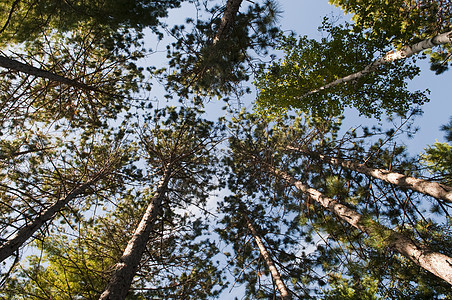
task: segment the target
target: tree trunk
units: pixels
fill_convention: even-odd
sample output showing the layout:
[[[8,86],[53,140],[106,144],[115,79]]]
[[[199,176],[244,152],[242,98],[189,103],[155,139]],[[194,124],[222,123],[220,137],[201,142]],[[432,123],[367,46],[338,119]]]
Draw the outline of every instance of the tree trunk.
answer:
[[[226,33],[233,24],[235,18],[239,10],[241,4],[243,0],[228,0],[226,6],[225,11],[224,11],[220,25],[217,31],[213,41],[213,45],[217,44],[220,39],[226,35]]]
[[[167,169],[161,179],[157,187],[157,189],[140,222],[128,243],[119,262],[115,265],[113,273],[105,290],[99,298],[101,300],[121,300],[125,299],[139,265],[142,255],[146,249],[146,245],[149,239],[150,233],[160,211],[163,197],[165,194],[169,180],[171,175],[171,171]]]
[[[391,247],[412,261],[419,266],[428,271],[452,285],[452,258],[440,253],[432,251],[426,247],[418,245],[410,239],[400,233],[394,231],[374,221],[365,219],[362,215],[355,211],[324,195],[320,192],[302,183],[283,171],[275,169],[271,166],[267,166],[267,170],[271,173],[297,188],[299,190],[307,194],[315,201],[347,223],[365,233],[371,238],[382,239]]]
[[[20,72],[37,77],[48,79],[52,81],[61,83],[67,85],[86,90],[103,93],[103,92],[98,89],[76,81],[54,73],[17,61],[4,56],[0,55],[0,67],[6,68],[12,70]]]
[[[289,146],[288,149],[304,153],[321,159],[322,161],[342,166],[349,169],[387,182],[403,188],[407,188],[435,198],[447,201],[452,203],[452,187],[447,186],[436,182],[432,182],[412,177],[382,169],[371,168],[359,163],[330,157]]]
[[[270,271],[272,277],[278,289],[283,300],[288,300],[292,299],[291,295],[288,290],[286,286],[282,280],[280,274],[277,269],[271,257],[261,239],[253,224],[247,215],[247,210],[244,214],[243,212],[242,215],[245,219],[248,227],[252,234],[258,246],[260,253],[264,259],[266,264]]]
[[[374,71],[380,66],[387,63],[402,59],[407,58],[424,50],[431,48],[435,46],[446,44],[452,42],[452,31],[444,33],[429,39],[427,39],[413,45],[403,47],[400,51],[391,51],[387,53],[382,57],[367,65],[364,69],[360,71],[336,80],[325,85],[319,88],[306,93],[299,98],[302,99],[306,97],[319,92],[326,89],[333,87],[342,83],[348,82],[362,77],[369,73]]]
[[[72,190],[66,197],[58,199],[56,202],[46,209],[35,218],[31,223],[27,224],[16,233],[13,237],[0,246],[0,262],[4,261],[7,258],[17,251],[44,223],[50,220],[63,208],[73,199],[81,194],[93,184],[103,177],[104,173],[101,173],[85,183]]]

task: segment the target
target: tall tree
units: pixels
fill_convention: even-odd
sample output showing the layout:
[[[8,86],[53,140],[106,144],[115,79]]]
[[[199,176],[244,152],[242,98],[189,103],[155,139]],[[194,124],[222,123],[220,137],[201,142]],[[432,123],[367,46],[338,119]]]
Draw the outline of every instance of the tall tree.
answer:
[[[387,243],[389,247],[394,248],[400,253],[411,260],[415,263],[452,285],[452,267],[450,263],[452,258],[441,253],[435,252],[427,247],[419,246],[409,238],[395,231],[389,229],[371,220],[344,205],[340,204],[339,202],[328,197],[316,190],[301,182],[284,172],[270,167],[268,171],[281,178],[301,191],[308,194],[314,200],[319,203],[325,208],[336,214],[339,218],[368,235],[373,239],[378,240],[382,240],[383,243]]]
[[[382,112],[389,114],[406,115],[414,106],[423,104],[428,100],[425,93],[420,91],[411,92],[407,88],[408,80],[412,79],[419,74],[419,68],[407,61],[398,61],[392,64],[384,64],[376,71],[372,73],[360,71],[372,65],[375,56],[379,56],[387,51],[388,43],[377,39],[368,39],[363,31],[356,30],[349,24],[334,26],[326,19],[320,30],[328,35],[320,41],[302,37],[297,40],[293,37],[284,37],[278,49],[284,50],[284,58],[277,62],[272,63],[268,68],[261,69],[255,83],[258,90],[257,106],[262,112],[279,113],[284,113],[291,109],[295,109],[325,118],[340,115],[346,107],[354,107],[363,115],[379,118]],[[352,82],[341,84],[332,84],[328,89],[320,87],[332,81],[342,82],[344,77],[350,74],[359,74],[359,76],[351,76]]]
[[[0,297],[13,299],[18,295],[29,298],[73,299],[79,297],[86,299],[98,299],[108,281],[109,269],[120,257],[134,227],[138,223],[142,206],[147,204],[151,192],[139,188],[115,195],[115,200],[111,199],[117,206],[106,214],[90,214],[89,219],[81,215],[76,228],[52,230],[52,234],[37,243],[40,253],[30,256],[19,268],[14,277],[10,278],[0,293]],[[202,239],[201,235],[206,233],[205,225],[200,219],[191,216],[179,218],[172,217],[172,225],[166,220],[158,220],[157,229],[153,231],[140,264],[140,268],[129,294],[130,298],[184,298],[195,297],[202,300],[217,295],[221,289],[221,273],[210,259],[217,251],[213,243]]]
[[[233,276],[234,286],[244,284],[246,289],[244,294],[248,297],[263,298],[279,298],[284,299],[301,298],[309,295],[309,289],[305,284],[303,277],[313,281],[315,276],[309,268],[312,264],[303,252],[306,248],[299,245],[300,227],[292,225],[296,223],[296,215],[276,204],[277,199],[265,196],[260,199],[256,199],[246,191],[246,194],[236,195],[225,197],[220,206],[221,211],[224,215],[220,222],[220,226],[216,229],[222,240],[226,242],[225,253],[228,263],[228,268]],[[250,211],[244,206],[249,205]]]
[[[244,208],[241,213],[246,222],[248,228],[253,236],[261,254],[267,266],[270,271],[272,278],[276,285],[281,295],[281,299],[286,300],[290,300],[292,298],[285,284],[281,279],[281,275],[276,267],[274,262],[264,244],[260,235],[253,224],[253,223],[248,216],[248,211]]]
[[[309,254],[311,247],[316,247],[312,235],[312,228],[301,224],[306,206],[300,206],[299,201],[293,197],[289,190],[268,180],[263,169],[256,164],[248,164],[248,155],[241,155],[243,151],[258,152],[265,156],[266,146],[271,147],[273,141],[277,140],[277,135],[270,137],[265,121],[256,116],[245,115],[238,115],[235,122],[229,124],[232,135],[230,139],[230,149],[224,160],[225,166],[225,179],[228,187],[235,196],[226,196],[219,206],[219,210],[225,215],[221,220],[221,226],[218,230],[219,236],[227,242],[228,260],[236,284],[246,284],[246,296],[260,298],[270,298],[286,294],[278,291],[277,281],[273,278],[265,260],[265,256],[252,244],[255,239],[250,230],[242,230],[249,227],[244,214],[251,220],[263,243],[280,275],[280,280],[286,285],[286,289],[293,298],[308,298],[321,293],[320,287],[325,286],[325,281],[315,270],[315,259]],[[251,140],[240,140],[247,136]],[[275,151],[275,160],[279,157]],[[272,155],[269,148],[268,157]],[[287,132],[292,130],[286,127]]]
[[[79,199],[86,199],[87,194],[107,192],[121,183],[119,175],[116,182],[109,182],[109,178],[122,167],[126,159],[118,144],[101,138],[99,142],[93,134],[89,140],[69,141],[62,141],[56,136],[41,136],[38,131],[30,140],[25,139],[23,145],[17,145],[17,140],[13,140],[10,144],[2,143],[2,149],[13,146],[17,147],[14,155],[8,155],[1,161],[2,169],[0,188],[2,219],[1,233],[3,240],[0,250],[0,257],[1,261],[18,252],[30,238],[35,237],[40,232],[45,232],[44,225],[49,226],[52,220],[61,215],[71,220],[71,206]],[[17,151],[19,149],[34,146],[41,146],[34,151]],[[85,206],[88,210],[90,205],[87,200]],[[52,147],[45,147],[51,143]]]
[[[149,200],[149,204],[126,247],[120,261],[116,263],[110,281],[99,299],[124,299],[128,293],[132,280],[135,275],[149,239],[151,231],[155,228],[155,223],[165,204],[171,212],[185,203],[194,204],[199,204],[205,201],[207,197],[207,193],[213,186],[209,183],[212,172],[212,164],[215,160],[213,149],[219,141],[218,128],[214,127],[213,123],[199,118],[196,110],[181,108],[178,112],[174,107],[167,110],[157,111],[154,116],[149,118],[141,136],[149,165],[153,167],[157,174],[161,174],[161,178],[155,189],[153,196]],[[168,192],[173,189],[180,193],[176,199],[172,199]],[[164,119],[167,113],[168,117]]]
[[[66,34],[52,32],[30,44],[22,49],[10,54],[7,58],[13,58],[22,66],[37,72],[29,74],[25,73],[19,68],[15,70],[2,70],[2,76],[0,83],[3,92],[0,99],[0,115],[3,127],[25,125],[36,121],[54,124],[57,120],[64,120],[71,126],[77,127],[104,126],[108,119],[129,108],[132,93],[138,89],[144,87],[140,82],[143,78],[142,69],[136,66],[135,61],[143,55],[142,51],[137,50],[135,54],[128,54],[123,51],[116,53],[98,45],[98,36],[93,28],[80,26],[77,30]],[[64,74],[64,78],[60,78],[60,74]]]
[[[71,190],[68,194],[57,200],[47,208],[34,217],[32,221],[25,225],[19,230],[0,247],[0,261],[3,261],[14,253],[18,251],[21,246],[31,237],[47,222],[55,217],[57,213],[58,213],[74,199],[82,194],[94,184],[103,177],[107,175],[110,171],[108,170],[102,170],[97,174],[90,178],[85,182],[80,184]]]
[[[136,60],[141,58],[148,52],[143,43],[143,31],[150,27],[155,33],[162,24],[160,19],[166,17],[169,9],[179,7],[182,1],[147,1],[121,0],[107,3],[92,1],[78,1],[64,2],[51,0],[39,1],[5,1],[1,4],[1,14],[5,16],[6,21],[0,33],[1,65],[8,68],[0,83],[3,91],[1,101],[2,119],[21,119],[24,113],[28,118],[51,118],[50,123],[56,119],[67,118],[72,126],[74,119],[91,118],[74,125],[81,128],[81,123],[100,124],[105,126],[106,118],[115,117],[121,110],[130,108],[132,104],[127,102],[138,89],[150,89],[149,85],[139,83],[144,79],[143,68],[137,67]]]

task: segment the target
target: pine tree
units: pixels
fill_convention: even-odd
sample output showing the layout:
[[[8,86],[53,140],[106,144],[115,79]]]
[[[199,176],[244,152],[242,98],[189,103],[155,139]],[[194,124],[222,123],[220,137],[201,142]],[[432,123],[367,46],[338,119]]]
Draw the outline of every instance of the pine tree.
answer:
[[[237,128],[243,128],[231,141],[234,159],[241,167],[243,178],[254,178],[255,193],[260,194],[264,186],[272,186],[273,191],[284,191],[292,186],[307,196],[300,196],[303,202],[298,207],[306,207],[309,213],[300,214],[300,218],[309,220],[298,223],[300,227],[310,224],[318,231],[321,239],[329,236],[313,255],[319,255],[317,260],[336,287],[340,288],[341,276],[362,276],[376,282],[377,286],[369,285],[369,280],[363,283],[369,289],[377,289],[379,295],[389,295],[397,289],[386,291],[383,282],[388,279],[392,286],[402,286],[409,283],[395,279],[401,273],[405,280],[411,276],[420,277],[414,280],[419,284],[411,287],[414,295],[438,295],[447,290],[447,283],[450,272],[446,270],[451,253],[446,250],[451,238],[447,234],[448,222],[442,223],[426,218],[417,206],[421,200],[402,190],[388,189],[386,185],[371,178],[367,184],[364,176],[355,175],[346,168],[319,163],[309,157],[304,157],[297,152],[287,150],[288,145],[298,142],[304,145],[317,145],[318,151],[327,145],[339,144],[344,152],[344,141],[335,141],[334,134],[336,124],[328,125],[324,123],[307,123],[308,128],[298,121],[287,120],[281,123],[269,125],[262,119],[255,116],[246,116],[237,119]],[[415,263],[433,273],[421,272],[424,275],[417,274]],[[394,263],[384,271],[377,267],[384,260],[385,264]],[[288,199],[287,204],[294,200],[284,192],[280,192],[279,197]],[[361,148],[355,146],[356,153],[366,154]],[[402,261],[405,266],[403,270],[396,266]],[[442,259],[442,263],[436,264],[436,255]],[[318,187],[313,189],[300,179]],[[376,222],[373,218],[385,220],[384,224]],[[442,215],[447,219],[447,206]],[[372,150],[377,150],[379,146],[378,142]],[[392,157],[394,168],[397,161]],[[357,140],[349,143],[358,145]],[[321,207],[314,205],[315,201],[319,203]],[[431,249],[424,252],[424,246]],[[341,252],[348,255],[341,258]],[[381,159],[385,159],[387,155],[381,155]],[[263,219],[262,215],[253,219]],[[359,290],[359,285],[352,286]],[[387,151],[380,149],[381,154]],[[352,226],[344,226],[341,222]],[[328,242],[329,238],[336,242]],[[366,270],[370,266],[375,269]],[[277,168],[284,168],[287,172]],[[277,188],[278,185],[286,188]]]
[[[150,237],[151,232],[156,229],[155,224],[165,205],[171,216],[177,208],[187,205],[200,205],[208,198],[208,193],[214,186],[209,184],[212,174],[212,164],[214,160],[214,148],[221,138],[220,133],[213,123],[199,118],[196,110],[181,108],[178,112],[174,107],[157,111],[148,119],[141,133],[142,146],[149,164],[160,178],[139,223],[136,228],[121,257],[115,266],[108,284],[100,299],[124,299],[130,288],[132,280],[136,273]],[[174,189],[175,193],[171,193]]]

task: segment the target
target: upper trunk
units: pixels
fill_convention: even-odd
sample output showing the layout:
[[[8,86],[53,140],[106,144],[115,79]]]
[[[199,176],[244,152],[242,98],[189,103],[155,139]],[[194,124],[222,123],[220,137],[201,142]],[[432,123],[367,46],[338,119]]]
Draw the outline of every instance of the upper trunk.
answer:
[[[247,210],[244,214],[243,212],[242,215],[246,220],[247,226],[251,232],[258,246],[260,253],[264,259],[265,262],[270,271],[272,277],[278,289],[283,300],[288,300],[292,299],[291,295],[288,290],[286,286],[282,280],[279,272],[275,265],[260,236],[255,228],[253,224],[247,215]]]
[[[409,45],[404,47],[398,51],[391,51],[387,53],[382,57],[374,61],[368,65],[362,70],[331,82],[321,87],[306,93],[299,98],[302,99],[306,97],[337,85],[361,78],[367,74],[376,70],[380,66],[387,63],[402,59],[407,58],[424,50],[429,49],[435,46],[446,44],[452,42],[452,31],[444,33],[429,39],[427,39],[413,45]]]
[[[289,150],[294,150],[320,158],[322,161],[342,166],[349,169],[387,182],[403,188],[407,188],[433,197],[447,201],[452,203],[452,187],[447,186],[436,182],[432,182],[412,177],[382,169],[370,168],[362,164],[337,158],[334,158],[292,147],[288,147]]]
[[[241,4],[243,0],[228,0],[226,6],[225,10],[222,17],[220,25],[213,40],[213,45],[217,44],[219,40],[227,34],[227,32],[233,24],[236,16],[239,10]]]
[[[141,220],[127,245],[119,262],[115,265],[113,273],[105,290],[102,294],[99,299],[104,300],[120,300],[125,299],[137,270],[142,256],[146,248],[146,245],[149,239],[150,233],[161,209],[162,201],[163,197],[166,193],[167,187],[171,174],[170,170],[166,170],[159,183],[156,191]]]

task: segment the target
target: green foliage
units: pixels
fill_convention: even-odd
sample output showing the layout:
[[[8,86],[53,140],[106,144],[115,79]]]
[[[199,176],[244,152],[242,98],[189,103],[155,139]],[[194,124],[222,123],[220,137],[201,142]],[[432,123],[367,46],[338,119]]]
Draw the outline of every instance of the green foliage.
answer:
[[[131,54],[120,52],[114,54],[104,47],[99,47],[98,41],[99,36],[88,27],[78,27],[73,32],[64,34],[54,32],[26,44],[19,60],[53,72],[78,81],[98,91],[91,91],[54,82],[26,74],[9,70],[2,71],[3,76],[0,82],[0,87],[3,91],[0,97],[2,127],[11,127],[24,126],[33,121],[53,124],[57,121],[63,120],[68,126],[77,128],[104,127],[112,119],[116,118],[118,114],[130,108],[132,95],[139,89],[147,88],[147,84],[140,84],[144,77],[142,68],[137,67],[136,60],[143,57],[143,52],[139,49]]]
[[[327,291],[324,299],[333,300],[353,300],[374,300],[378,299],[377,295],[378,289],[378,283],[374,281],[374,279],[370,277],[348,279],[344,278],[339,274],[335,274],[330,276],[331,284],[332,289]]]
[[[154,110],[147,100],[136,101],[137,94],[150,90],[145,71],[137,62],[149,53],[143,43],[145,28],[158,34],[169,9],[180,6],[182,0],[55,1],[7,0],[0,3],[0,46],[4,55],[91,86],[92,90],[79,89],[9,70],[0,74],[0,246],[54,203],[102,171],[102,177],[34,232],[34,242],[16,251],[2,267],[2,273],[0,299],[97,299],[106,286],[114,265],[118,261],[155,192],[155,186],[165,169],[171,170],[171,179],[127,299],[206,299],[218,297],[226,286],[245,285],[244,299],[271,299],[278,296],[270,273],[247,228],[245,215],[251,219],[293,296],[308,299],[450,299],[450,286],[393,251],[391,232],[377,224],[381,224],[439,252],[452,256],[450,209],[440,203],[432,203],[412,192],[381,182],[345,168],[323,162],[296,149],[345,158],[410,175],[419,173],[419,166],[393,141],[394,131],[363,130],[361,138],[357,130],[338,139],[343,109],[354,106],[364,115],[403,114],[428,100],[423,92],[408,92],[405,83],[420,71],[409,62],[388,65],[353,82],[304,97],[307,92],[363,68],[392,46],[419,40],[447,28],[443,20],[432,16],[450,16],[434,3],[430,8],[404,1],[369,1],[366,10],[353,10],[359,27],[323,25],[324,39],[281,37],[279,47],[286,57],[257,73],[259,113],[234,112],[226,132],[225,123],[204,119],[199,100],[206,96],[240,95],[248,89],[240,85],[255,71],[255,58],[274,46],[277,36],[278,7],[274,1],[256,2],[241,10],[220,40],[213,42],[221,21],[221,7],[217,5],[201,13],[200,5],[209,6],[210,1],[196,2],[200,18],[168,31],[177,40],[167,48],[168,68],[158,70],[149,66],[171,94],[175,92],[184,99],[195,95],[194,107],[170,107]],[[346,224],[285,181],[268,173],[268,167],[280,169],[365,216],[361,223],[367,225],[369,236]],[[437,143],[426,152],[424,159],[438,175],[449,176],[452,163],[450,145]],[[438,63],[437,70],[442,72],[448,49],[431,54]],[[223,195],[212,218],[208,208],[218,192]],[[334,1],[337,5],[362,7],[363,1]],[[225,260],[225,269],[217,260]]]
[[[365,32],[353,28],[348,25],[342,26],[333,26],[326,21],[321,29],[328,36],[319,41],[302,37],[297,40],[293,37],[284,37],[278,49],[284,51],[284,58],[274,63],[265,69],[261,69],[256,78],[255,84],[258,90],[257,104],[259,109],[264,115],[268,113],[283,113],[291,109],[299,110],[323,118],[340,115],[346,107],[354,107],[364,116],[380,118],[382,113],[405,115],[413,106],[420,105],[427,101],[425,92],[410,92],[407,88],[407,80],[412,79],[419,74],[419,69],[409,62],[399,62],[379,67],[377,71],[369,73],[358,79],[308,95],[307,93],[317,89],[326,84],[348,75],[362,70],[385,51],[386,43],[382,40],[366,38]]]
[[[106,196],[123,184],[121,175],[115,176],[116,180],[112,181],[111,173],[115,170],[120,170],[133,156],[133,151],[125,145],[120,146],[119,141],[105,139],[101,132],[91,132],[90,139],[85,139],[81,136],[77,139],[63,139],[60,135],[49,132],[43,133],[39,127],[31,127],[27,133],[21,132],[13,136],[4,136],[5,140],[0,141],[0,151],[2,155],[0,162],[1,167],[0,178],[0,208],[2,212],[1,218],[0,235],[5,238],[10,238],[21,228],[26,226],[47,208],[51,206],[60,199],[64,199],[71,191],[102,173],[100,179],[79,195],[69,204],[72,209],[64,212],[65,222],[72,222],[72,217],[76,218],[77,214],[89,210],[92,203],[86,201],[82,207],[78,207],[76,200],[94,194]],[[111,136],[114,139],[114,131]]]
[[[404,0],[386,1],[373,0],[369,1],[357,0],[329,0],[330,3],[340,7],[347,13],[353,14],[353,20],[360,26],[364,28],[372,28],[372,32],[377,36],[384,35],[387,39],[391,39],[397,42],[412,42],[414,37],[421,41],[422,37],[444,32],[450,25],[449,21],[452,17],[449,0],[440,2],[428,1],[421,0],[411,1]]]
[[[421,163],[425,165],[431,173],[438,177],[436,179],[441,181],[445,184],[451,186],[452,184],[452,146],[447,143],[435,142],[433,146],[429,146],[425,150],[425,152],[421,154]],[[448,142],[452,142],[452,117],[451,120],[448,124],[441,126],[441,130],[445,132],[445,138]]]
[[[166,0],[150,1],[123,0],[113,1],[57,1],[53,0],[35,1],[21,1],[10,0],[1,2],[0,15],[5,22],[0,29],[0,46],[4,51],[2,55],[10,57],[21,62],[65,77],[90,87],[90,90],[68,86],[10,70],[2,70],[0,84],[2,91],[0,99],[2,126],[15,126],[32,121],[50,123],[64,119],[67,125],[75,127],[105,126],[119,114],[130,109],[132,100],[138,91],[149,90],[151,85],[144,82],[144,68],[137,66],[136,61],[144,57],[147,52],[143,42],[143,32],[147,27],[157,31],[161,24],[160,19],[166,17],[169,9],[179,7],[182,1],[170,1]]]
[[[113,257],[102,255],[92,244],[87,246],[86,241],[91,238],[87,235],[82,238],[69,241],[67,237],[55,236],[48,237],[44,243],[38,243],[38,247],[42,253],[28,258],[29,268],[22,268],[20,272],[15,277],[11,278],[8,284],[2,291],[2,295],[11,299],[27,299],[72,299],[75,297],[81,297],[84,299],[97,299],[106,283],[105,271],[112,262]]]
[[[128,43],[135,35],[140,34],[146,27],[156,28],[160,23],[159,19],[167,16],[168,9],[179,7],[182,0],[165,0],[149,1],[133,0],[99,1],[90,0],[86,1],[77,0],[68,2],[55,0],[47,0],[39,1],[27,0],[23,1],[7,0],[0,3],[0,19],[3,20],[0,31],[0,46],[12,42],[20,43],[26,41],[32,41],[41,35],[53,29],[59,32],[69,32],[82,25],[93,28],[94,32],[100,37],[99,44],[114,44],[120,47],[129,47]]]
[[[133,231],[130,225],[136,223],[139,214],[123,205],[127,203],[131,206],[136,199],[131,198],[136,195],[131,194],[121,203],[122,211],[118,210],[103,217],[96,216],[88,221],[80,221],[82,225],[75,237],[70,233],[47,236],[45,242],[39,242],[38,247],[41,253],[27,258],[26,265],[20,267],[20,271],[10,278],[0,293],[0,297],[11,299],[98,299],[107,284],[112,265],[120,258],[125,244]],[[125,299],[141,299],[174,297],[182,299],[195,295],[198,300],[216,296],[221,291],[222,281],[218,268],[209,260],[217,251],[215,245],[205,240],[196,240],[205,229],[205,225],[196,225],[185,219],[174,218],[179,223],[172,225],[165,223],[159,224],[163,231],[154,234],[148,245],[147,253],[142,259],[142,263],[138,278],[134,282],[133,289]],[[139,210],[139,205],[134,207]],[[200,231],[196,234],[195,229]]]
[[[212,258],[219,253],[216,245],[203,237],[208,227],[203,220],[194,215],[194,207],[204,207],[209,193],[218,186],[212,177],[216,160],[214,147],[221,139],[222,125],[200,118],[201,111],[197,109],[168,107],[147,115],[143,126],[134,125],[135,130],[127,132],[130,136],[121,143],[131,145],[123,162],[127,167],[113,169],[117,173],[111,183],[106,180],[101,183],[110,187],[112,191],[108,195],[99,189],[87,199],[83,199],[80,205],[72,205],[68,211],[73,214],[73,219],[66,210],[60,213],[66,217],[57,228],[57,234],[42,234],[38,247],[42,255],[31,256],[15,275],[8,279],[2,296],[10,298],[17,293],[29,299],[49,298],[62,299],[71,299],[79,297],[86,299],[97,299],[104,289],[112,271],[112,267],[119,259],[154,194],[154,187],[164,169],[171,165],[171,177],[159,217],[149,240],[147,248],[128,299],[166,298],[173,297],[184,299],[192,296],[199,300],[217,296],[224,286],[222,275]],[[94,148],[88,157],[101,154],[106,148],[99,152]],[[73,151],[79,153],[83,151],[74,147]],[[98,214],[99,205],[104,212]],[[89,172],[89,164],[83,171]],[[55,227],[50,225],[52,233]],[[81,136],[80,141],[87,141]],[[124,138],[125,131],[120,136]]]
[[[163,72],[166,76],[164,80],[168,89],[177,91],[178,95],[185,97],[191,94],[202,96],[220,96],[236,93],[240,94],[244,91],[241,87],[242,82],[248,80],[251,73],[253,52],[258,55],[267,54],[267,48],[271,46],[279,31],[275,24],[279,11],[274,1],[265,1],[261,4],[256,2],[249,6],[246,12],[238,12],[226,34],[214,43],[213,41],[221,21],[221,15],[207,21],[187,19],[187,25],[175,26],[170,32],[177,41],[167,46],[167,56],[170,60],[168,68],[157,71],[158,75]],[[215,14],[220,7],[215,6],[207,10],[209,14]]]
[[[195,197],[196,205],[206,201],[208,192],[216,188],[213,178],[217,161],[215,146],[223,139],[224,125],[201,118],[203,111],[197,108],[169,107],[157,110],[145,118],[145,124],[140,130],[140,137],[142,144],[142,155],[147,159],[149,173],[157,172],[160,176],[163,169],[170,166],[172,173],[170,186],[174,185],[175,191],[182,190],[184,195],[182,203],[173,202],[173,208],[190,203],[191,197]],[[196,176],[189,175],[196,174]]]
[[[315,271],[315,262],[309,254],[311,247],[316,247],[309,224],[301,225],[304,213],[310,214],[305,210],[306,206],[300,206],[299,201],[284,184],[275,180],[265,172],[265,163],[275,165],[285,160],[285,149],[287,142],[301,136],[306,130],[306,124],[300,116],[284,116],[271,123],[255,114],[250,114],[243,111],[234,118],[228,125],[233,134],[229,140],[230,148],[228,155],[224,159],[225,168],[223,177],[234,196],[225,196],[218,209],[223,215],[217,232],[228,247],[228,265],[238,284],[242,284],[246,287],[245,299],[266,299],[279,296],[267,267],[248,229],[243,214],[247,215],[260,235],[277,267],[283,281],[295,297],[310,299],[310,295],[318,292],[317,283],[322,284],[322,279]]]
[[[406,0],[385,1],[377,0],[331,0],[328,2],[342,8],[345,12],[353,14],[352,18],[360,28],[367,29],[371,29],[369,37],[378,39],[383,38],[392,43],[398,48],[418,42],[422,40],[451,30],[452,12],[452,2],[449,0],[441,1],[419,0],[412,1]],[[443,72],[448,69],[448,62],[450,62],[451,45],[443,47],[431,53],[432,70],[438,74]]]
[[[447,185],[452,185],[452,146],[446,143],[435,142],[433,146],[429,146],[421,156],[422,161],[428,168],[432,173],[439,177],[438,179],[445,183]]]

